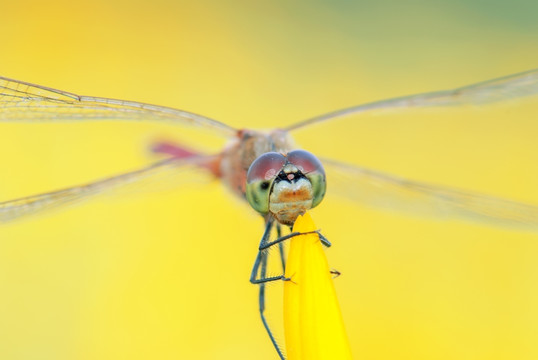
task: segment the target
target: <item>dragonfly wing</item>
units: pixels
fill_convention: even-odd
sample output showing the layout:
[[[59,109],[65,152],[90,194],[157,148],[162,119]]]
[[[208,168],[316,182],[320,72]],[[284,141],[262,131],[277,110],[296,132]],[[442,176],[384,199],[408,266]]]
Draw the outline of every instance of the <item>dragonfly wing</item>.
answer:
[[[296,123],[286,128],[288,131],[302,128],[310,124],[324,122],[334,119],[355,115],[372,114],[391,111],[432,107],[445,107],[469,104],[477,105],[496,102],[538,94],[538,68],[529,71],[449,90],[418,94],[388,99],[351,107],[325,114]]]
[[[124,187],[128,184],[135,183],[139,183],[145,179],[150,179],[154,180],[160,176],[168,177],[184,170],[192,168],[193,159],[192,158],[187,161],[172,158],[163,160],[142,168],[86,184],[72,187],[51,192],[34,195],[4,202],[0,202],[0,223],[7,222],[28,215],[36,213],[63,205],[67,205],[92,196],[101,193],[111,190],[116,190],[120,187]]]
[[[11,79],[0,76],[0,121],[46,121],[69,120],[79,121],[96,120],[123,120],[146,121],[168,121],[185,125],[202,126],[216,131],[226,136],[233,136],[237,130],[221,122],[196,114],[176,109],[137,102],[87,96],[82,96],[67,92]]]
[[[341,163],[331,160],[321,159],[331,179],[329,192],[364,205],[391,211],[440,219],[455,219],[534,231],[538,231],[538,206],[530,205],[496,197],[413,181],[369,169]]]

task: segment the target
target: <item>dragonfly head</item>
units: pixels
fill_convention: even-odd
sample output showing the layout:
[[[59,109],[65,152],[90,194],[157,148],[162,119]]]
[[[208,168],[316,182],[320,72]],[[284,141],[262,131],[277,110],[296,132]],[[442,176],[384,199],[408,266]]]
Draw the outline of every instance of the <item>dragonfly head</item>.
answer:
[[[322,164],[313,154],[303,150],[294,150],[285,155],[275,152],[268,152],[258,157],[251,165],[247,173],[246,196],[248,201],[253,208],[263,215],[272,214],[281,224],[292,225],[298,216],[319,204],[325,195],[326,187],[325,173]]]

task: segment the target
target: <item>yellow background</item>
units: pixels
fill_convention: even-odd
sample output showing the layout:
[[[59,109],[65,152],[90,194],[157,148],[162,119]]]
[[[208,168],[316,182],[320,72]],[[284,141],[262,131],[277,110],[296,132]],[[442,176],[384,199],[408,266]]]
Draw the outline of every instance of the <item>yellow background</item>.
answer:
[[[449,88],[538,67],[537,2],[467,1],[400,2],[304,1],[155,1],[13,1],[0,4],[0,75],[84,94],[141,101],[180,108],[212,117],[236,127],[272,128],[350,105],[412,93]],[[276,359],[276,355],[263,330],[257,312],[257,289],[247,281],[262,229],[262,219],[215,181],[198,185],[187,173],[176,188],[169,183],[124,194],[102,196],[69,208],[3,225],[0,229],[0,359]],[[537,359],[538,351],[538,235],[458,222],[437,222],[371,210],[332,197],[328,197],[311,215],[334,245],[328,252],[330,265],[342,272],[336,284],[354,356],[359,359]],[[538,204],[538,155],[536,109],[528,100],[523,107],[442,110],[377,117],[312,129],[297,135],[307,150],[419,180],[474,190]],[[223,141],[187,133],[171,125],[102,122],[82,124],[0,124],[0,200],[8,199],[82,183],[139,167],[156,158],[147,151],[152,142],[165,137],[212,151],[221,148]]]

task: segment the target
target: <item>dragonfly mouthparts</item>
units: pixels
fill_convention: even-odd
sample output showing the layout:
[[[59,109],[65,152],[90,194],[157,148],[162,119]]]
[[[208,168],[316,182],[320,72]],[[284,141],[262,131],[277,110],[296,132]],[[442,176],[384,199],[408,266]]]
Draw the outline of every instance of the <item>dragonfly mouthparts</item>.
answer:
[[[276,182],[285,181],[292,183],[294,183],[302,179],[306,179],[305,175],[303,174],[299,168],[294,165],[290,163],[287,163],[281,170],[278,174],[275,179]]]
[[[304,174],[298,170],[295,172],[290,172],[280,171],[276,178],[275,177],[275,182],[286,181],[292,183],[294,183],[302,179],[306,178]]]

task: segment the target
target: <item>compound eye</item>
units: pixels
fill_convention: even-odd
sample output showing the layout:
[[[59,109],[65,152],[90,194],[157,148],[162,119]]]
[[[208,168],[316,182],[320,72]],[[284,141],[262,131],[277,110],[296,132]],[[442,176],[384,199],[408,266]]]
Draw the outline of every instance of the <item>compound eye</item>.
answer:
[[[271,186],[274,180],[286,163],[286,157],[279,153],[273,152],[269,152],[258,157],[251,165],[247,173],[246,196],[248,201],[253,208],[262,214],[268,213],[269,209],[269,199]]]
[[[324,196],[326,191],[326,178],[324,169],[319,159],[309,152],[302,150],[295,150],[288,153],[287,156],[288,162],[294,165],[305,175],[312,185],[313,197],[312,207],[316,206],[320,203]]]
[[[274,152],[270,152],[262,155],[257,158],[251,165],[248,171],[247,176],[247,183],[251,183],[255,181],[269,181],[276,177],[286,163],[286,158],[282,154]]]
[[[295,150],[288,153],[287,157],[289,162],[297,167],[302,173],[306,175],[310,173],[316,172],[320,173],[325,174],[324,168],[319,160],[312,154],[304,150]]]

